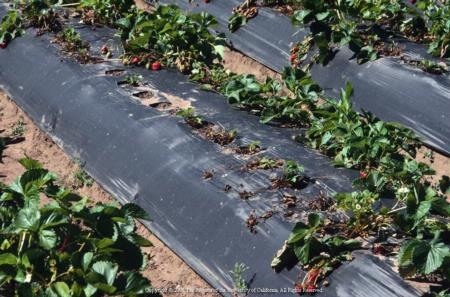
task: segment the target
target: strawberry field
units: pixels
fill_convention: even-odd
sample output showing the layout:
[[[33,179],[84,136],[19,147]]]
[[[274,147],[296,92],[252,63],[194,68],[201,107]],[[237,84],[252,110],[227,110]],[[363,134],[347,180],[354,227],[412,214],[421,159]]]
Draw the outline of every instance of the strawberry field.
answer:
[[[328,296],[448,296],[450,292],[450,166],[447,158],[450,151],[448,62],[450,37],[448,1],[350,1],[266,1],[152,1],[148,3],[124,0],[40,1],[7,1],[0,7],[0,85],[23,110],[71,156],[82,160],[87,172],[80,180],[93,178],[123,206],[87,205],[87,199],[59,186],[54,176],[37,162],[25,156],[20,161],[27,171],[10,185],[1,185],[0,218],[2,225],[0,256],[0,294],[7,296],[146,296],[156,292],[141,272],[145,262],[141,247],[151,243],[135,232],[135,220],[139,220],[221,294],[227,296],[281,296],[285,294]],[[12,141],[11,135],[1,135],[0,150]]]

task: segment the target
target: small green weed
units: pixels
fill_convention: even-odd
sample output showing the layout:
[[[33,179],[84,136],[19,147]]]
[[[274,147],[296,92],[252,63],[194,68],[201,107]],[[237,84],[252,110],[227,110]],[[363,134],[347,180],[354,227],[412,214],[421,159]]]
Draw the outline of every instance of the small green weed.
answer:
[[[12,128],[11,136],[14,137],[22,137],[26,130],[26,123],[25,123],[23,118],[21,116]]]
[[[248,284],[245,279],[244,273],[250,268],[243,263],[235,263],[234,269],[230,271],[230,272],[232,276],[235,288],[236,292],[246,294],[248,290]]]
[[[94,181],[90,175],[84,170],[85,164],[79,160],[74,161],[78,166],[77,170],[74,172],[75,186],[78,187],[90,187],[93,185]]]

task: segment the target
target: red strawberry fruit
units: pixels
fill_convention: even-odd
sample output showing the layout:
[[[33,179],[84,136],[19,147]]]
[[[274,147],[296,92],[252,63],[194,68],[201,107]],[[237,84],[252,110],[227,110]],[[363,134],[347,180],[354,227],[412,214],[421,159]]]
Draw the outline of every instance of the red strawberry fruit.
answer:
[[[1,44],[0,42],[0,49],[5,49],[7,47],[7,43],[6,42],[2,42]]]
[[[62,251],[63,253],[68,244],[69,240],[68,236],[67,238],[66,236],[63,242],[58,250],[58,251],[62,253]]]
[[[107,54],[109,51],[108,47],[106,46],[102,46],[100,49],[101,54]]]
[[[157,71],[161,69],[161,63],[158,61],[154,62],[151,64],[151,69],[155,71]]]
[[[315,292],[317,288],[318,287],[314,284],[309,284],[306,289],[306,292],[311,293]]]
[[[208,2],[209,4],[210,0],[203,0],[203,2],[207,4]]]
[[[138,57],[134,57],[131,59],[131,63],[133,64],[137,64],[141,62],[141,59]]]
[[[292,54],[290,57],[290,61],[293,62],[296,60],[297,56],[296,54]]]
[[[368,175],[368,173],[364,171],[360,171],[359,176],[361,179],[366,179]]]
[[[372,249],[374,254],[378,254],[382,255],[386,254],[386,249],[380,244],[375,244]]]

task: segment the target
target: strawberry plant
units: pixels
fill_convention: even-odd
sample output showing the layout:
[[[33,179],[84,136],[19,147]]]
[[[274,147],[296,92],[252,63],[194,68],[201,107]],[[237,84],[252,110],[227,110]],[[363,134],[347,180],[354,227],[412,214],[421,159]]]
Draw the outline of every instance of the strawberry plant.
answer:
[[[375,227],[370,225],[378,223],[375,218],[374,204],[379,200],[378,194],[366,190],[360,192],[344,193],[338,193],[335,197],[337,201],[338,208],[349,211],[352,211],[352,216],[349,221],[347,225],[353,234],[360,234],[370,227],[370,228],[375,229]]]
[[[202,89],[211,91],[213,90],[218,91],[224,82],[225,82],[233,75],[229,70],[225,70],[221,64],[216,64],[209,67],[200,62],[193,63],[193,69],[190,76],[190,80],[198,82],[202,84]]]
[[[448,0],[442,1],[435,1],[428,0],[424,1],[417,2],[417,8],[425,12],[425,22],[431,24],[427,32],[432,36],[431,41],[429,45],[429,52],[433,54],[442,58],[444,57],[448,57],[450,53],[449,45],[450,43],[450,25],[448,22],[450,15],[450,3]]]
[[[80,35],[75,29],[71,27],[68,27],[63,30],[59,36],[59,40],[64,43],[64,47],[67,51],[71,51],[72,52],[87,47],[87,44],[83,43],[83,42]]]
[[[302,282],[299,284],[303,291],[310,285],[316,286],[325,276],[343,261],[351,260],[352,258],[350,251],[360,248],[361,244],[358,240],[348,239],[338,234],[330,235],[325,234],[327,230],[328,226],[318,214],[313,213],[308,216],[308,223],[299,222],[295,225],[291,234],[287,242],[287,249],[292,249],[303,267],[308,267],[309,271]],[[274,258],[271,265],[275,268],[282,263],[281,259],[284,255],[280,255]]]
[[[90,187],[93,185],[94,181],[90,175],[86,172],[84,168],[85,166],[85,162],[81,162],[83,161],[77,159],[75,162],[76,163],[78,167],[76,171],[74,172],[75,186],[78,187],[82,187],[87,186],[85,187]]]
[[[91,62],[96,60],[96,58],[91,56],[89,52],[90,46],[88,42],[84,42],[81,38],[81,36],[74,28],[70,27],[66,27],[65,29],[56,36],[55,41],[62,46],[62,50],[70,56],[75,58],[78,62],[83,64]]]
[[[323,105],[315,111],[317,118],[313,123],[311,128],[307,132],[307,138],[311,146],[320,150],[326,154],[334,157],[334,163],[339,166],[362,168],[376,166],[386,156],[399,155],[403,151],[414,157],[420,144],[419,140],[412,131],[395,123],[386,123],[366,112],[361,115],[352,109],[352,105],[350,100],[353,90],[351,85],[347,84],[346,90],[341,90],[341,96],[339,101],[331,100],[327,100],[327,104]]]
[[[131,0],[81,0],[80,6],[83,10],[82,20],[86,23],[91,25],[100,24],[115,25],[115,22],[121,18],[125,12],[130,11],[135,2]]]
[[[191,107],[187,107],[189,108],[181,109],[177,111],[176,115],[182,117],[186,122],[188,124],[192,127],[197,128],[204,126],[206,122],[205,122],[201,116],[195,114],[195,109]]]
[[[124,81],[128,84],[136,87],[140,85],[143,78],[141,75],[133,74],[135,75],[130,75],[126,76]]]
[[[51,5],[56,4],[56,1],[34,0],[36,1],[29,1],[23,2],[15,1],[14,5],[14,9],[10,10],[6,16],[2,20],[0,27],[0,48],[5,48],[9,42],[24,33],[24,28],[32,26],[33,27],[38,28],[38,35],[46,31],[57,32],[61,30],[62,26],[59,20],[59,15],[52,9]]]
[[[247,18],[243,15],[235,13],[233,13],[230,17],[228,21],[228,28],[230,32],[234,32],[241,27],[247,24]]]
[[[437,231],[432,239],[428,239],[418,238],[410,240],[402,246],[399,255],[399,264],[400,272],[403,276],[419,274],[429,274],[438,272],[445,277],[450,273],[450,249],[449,245],[442,242],[441,232]]]
[[[5,49],[9,42],[10,42],[17,37],[24,33],[23,26],[23,22],[19,12],[15,10],[11,10],[4,16],[0,25],[0,47]]]
[[[133,296],[144,293],[151,288],[150,282],[138,272],[146,265],[145,257],[140,250],[140,246],[150,246],[150,242],[136,233],[135,219],[148,219],[146,213],[135,204],[127,204],[120,208],[112,204],[102,204],[90,205],[87,199],[58,186],[56,182],[56,175],[43,168],[38,162],[30,159],[21,159],[21,163],[27,170],[8,186],[0,184],[0,240],[1,244],[0,255],[0,294],[10,296],[110,296],[114,295]]]
[[[425,71],[426,72],[427,72],[435,74],[440,74],[448,72],[448,67],[446,63],[442,62],[436,63],[436,62],[424,59],[420,61],[419,67]]]
[[[121,35],[124,41],[125,48],[129,54],[138,54],[144,52],[148,52],[153,53],[154,57],[145,62],[151,63],[161,59],[169,66],[177,67],[182,73],[191,73],[195,65],[199,63],[206,65],[211,65],[216,61],[222,59],[224,47],[224,38],[220,35],[215,36],[209,32],[209,28],[217,23],[213,17],[205,13],[186,15],[180,9],[175,6],[164,6],[160,5],[153,13],[140,12],[125,14],[117,23],[121,29]]]
[[[242,26],[243,26],[247,23],[248,19],[252,18],[256,16],[258,12],[258,10],[256,6],[256,0],[244,0],[242,4],[239,5],[233,9],[233,12],[229,19],[228,23],[228,27],[230,31],[230,32],[234,32]]]
[[[209,126],[211,127],[207,127],[205,131],[202,131],[205,137],[218,144],[222,146],[228,145],[229,143],[233,142],[237,135],[238,131],[234,129],[229,131],[217,126]]]
[[[11,135],[13,137],[22,137],[26,130],[26,123],[25,123],[23,118],[21,116],[17,121],[12,128]]]
[[[285,165],[283,171],[283,179],[293,184],[296,184],[299,180],[303,179],[304,167],[296,162],[292,160],[286,160]]]
[[[267,170],[268,169],[272,169],[280,167],[280,164],[281,166],[283,162],[280,162],[280,160],[271,159],[271,158],[264,157],[260,159],[258,163],[258,168]]]
[[[238,147],[234,150],[238,153],[243,154],[248,154],[250,155],[255,154],[261,151],[262,150],[260,141],[253,141],[247,145]]]
[[[255,158],[250,161],[246,163],[245,167],[242,169],[247,170],[261,169],[264,170],[271,170],[282,167],[284,164],[284,160],[278,159],[274,159],[267,157],[264,157],[260,158]]]
[[[38,35],[44,32],[58,32],[62,30],[62,25],[59,19],[59,14],[51,6],[58,1],[44,1],[29,1],[25,6],[23,3],[18,7],[22,7],[22,17],[26,20],[27,26],[31,26],[39,29]]]
[[[310,110],[318,96],[320,89],[312,80],[308,74],[298,69],[286,68],[283,74],[283,78],[282,82],[269,78],[263,83],[259,83],[253,75],[230,75],[228,79],[219,87],[219,91],[228,98],[229,103],[242,107],[260,115],[261,122],[266,123],[274,121],[284,124],[290,124],[302,126],[308,126],[310,121]],[[291,95],[282,95],[283,87],[291,91]]]

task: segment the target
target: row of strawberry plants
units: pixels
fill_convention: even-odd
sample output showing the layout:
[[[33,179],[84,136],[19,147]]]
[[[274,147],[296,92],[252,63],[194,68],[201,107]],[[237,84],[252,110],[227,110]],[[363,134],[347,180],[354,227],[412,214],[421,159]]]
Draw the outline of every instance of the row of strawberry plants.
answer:
[[[429,53],[442,58],[448,58],[450,54],[450,27],[447,21],[450,16],[450,1],[422,0],[417,1],[391,0],[379,0],[363,1],[345,0],[341,1],[309,0],[286,0],[276,1],[264,0],[260,5],[285,7],[281,10],[291,14],[294,25],[308,26],[311,32],[293,48],[293,55],[291,60],[297,64],[303,62],[314,45],[318,50],[311,60],[325,64],[332,57],[337,47],[347,45],[354,52],[359,63],[376,59],[381,55],[390,55],[401,56],[401,50],[396,43],[388,39],[394,37],[403,37],[412,41],[427,44]],[[234,12],[229,22],[230,31],[234,31],[240,26],[245,24],[249,18],[248,11],[257,9],[258,2],[254,0],[245,0]],[[430,71],[441,68],[440,72],[445,72],[447,67],[434,63],[430,66],[426,66],[432,61],[425,61],[426,63],[420,66],[426,70],[431,67]],[[298,52],[298,47],[303,47],[303,51]],[[257,12],[254,12],[251,17],[255,16]]]
[[[432,169],[414,159],[421,142],[411,131],[397,124],[383,122],[369,113],[359,114],[352,109],[350,98],[352,91],[350,84],[342,93],[339,101],[327,98],[308,74],[298,69],[286,68],[282,81],[268,79],[263,84],[250,75],[237,75],[225,70],[220,64],[224,38],[211,35],[208,28],[216,21],[206,14],[185,15],[175,6],[160,6],[151,14],[131,8],[120,13],[116,23],[120,30],[126,51],[124,61],[147,66],[155,59],[163,60],[165,65],[178,67],[182,72],[191,74],[191,78],[202,83],[207,88],[224,94],[231,103],[260,115],[263,122],[278,122],[283,124],[305,127],[307,132],[298,139],[332,157],[336,165],[360,170],[360,178],[354,182],[356,191],[352,193],[343,193],[336,195],[339,208],[350,211],[353,215],[344,229],[330,226],[317,215],[311,214],[309,226],[302,223],[297,224],[288,245],[293,248],[302,264],[308,264],[315,276],[313,284],[317,281],[318,275],[322,275],[342,259],[340,251],[336,257],[330,257],[331,251],[335,252],[338,247],[354,248],[352,238],[376,233],[381,228],[389,230],[391,235],[404,236],[410,239],[403,243],[400,251],[399,262],[402,274],[437,274],[448,278],[449,249],[448,244],[449,225],[445,222],[450,214],[449,205],[444,196],[449,181],[444,179],[437,185],[432,184],[424,178],[433,173]],[[380,202],[380,197],[393,197],[394,204],[389,208],[384,206],[375,213],[373,205]],[[334,230],[340,236],[331,241],[324,231]],[[96,11],[95,6],[85,5],[85,12]]]
[[[323,63],[332,55],[335,46],[349,45],[350,49],[354,51],[360,62],[377,59],[380,54],[389,55],[399,55],[396,44],[385,45],[385,40],[390,37],[401,36],[413,41],[427,44],[429,53],[442,58],[447,58],[450,53],[448,49],[449,44],[450,28],[446,21],[450,15],[449,2],[429,0],[410,2],[416,7],[412,7],[402,0],[393,1],[389,0],[359,1],[324,1],[294,0],[295,4],[301,8],[294,13],[293,20],[294,24],[307,25],[311,28],[313,44],[317,46],[319,50],[318,60]]]
[[[152,245],[149,241],[136,233],[135,219],[149,219],[144,210],[133,204],[126,204],[120,208],[115,204],[91,204],[89,200],[59,186],[56,175],[43,168],[38,162],[30,159],[23,159],[19,161],[27,170],[9,185],[0,184],[0,296],[50,296],[61,297],[78,296],[82,297],[95,296],[136,296],[150,291],[152,285],[140,272],[146,265],[146,257],[139,247]]]

